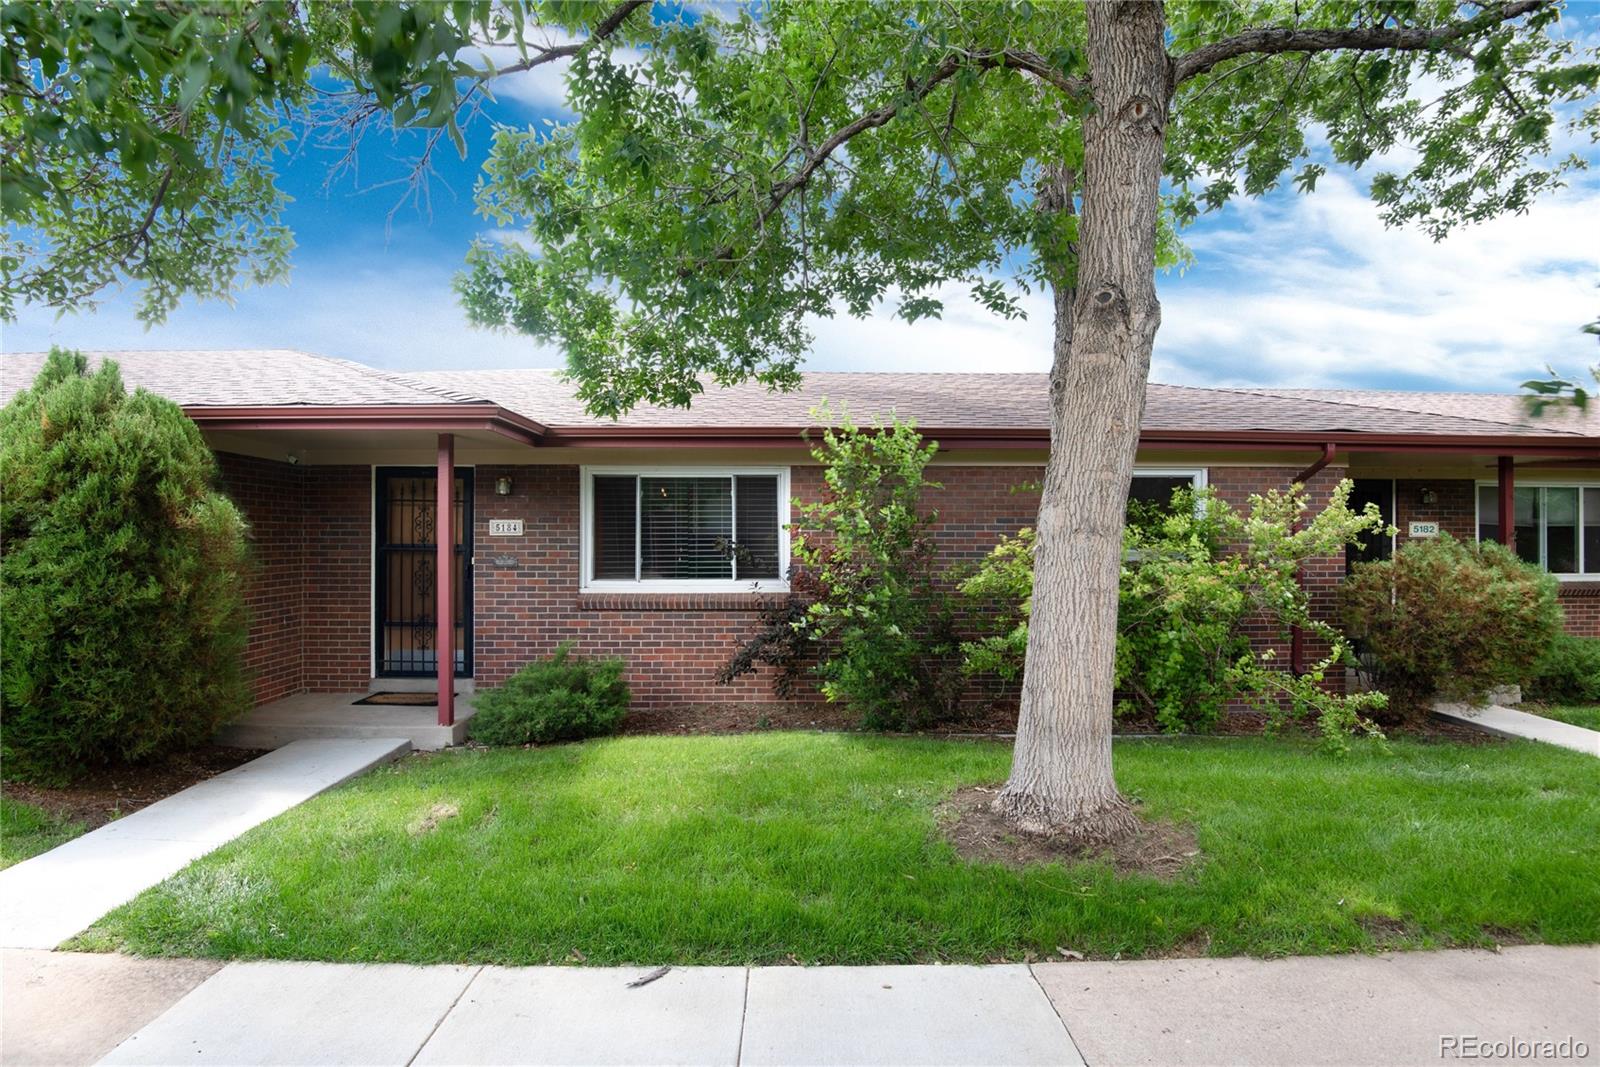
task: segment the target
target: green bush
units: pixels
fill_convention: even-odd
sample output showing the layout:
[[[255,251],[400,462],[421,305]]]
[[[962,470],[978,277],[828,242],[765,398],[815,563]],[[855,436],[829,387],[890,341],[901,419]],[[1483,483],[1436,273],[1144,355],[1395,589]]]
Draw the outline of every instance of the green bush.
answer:
[[[783,695],[807,672],[816,675],[825,698],[850,705],[868,729],[901,730],[959,719],[967,686],[960,645],[960,619],[953,572],[939,566],[932,528],[938,513],[923,507],[924,492],[941,488],[927,477],[927,466],[938,449],[937,442],[924,442],[912,423],[894,419],[888,424],[859,429],[842,410],[811,454],[822,467],[825,491],[820,502],[795,501],[799,519],[789,597],[762,610],[756,631],[717,674],[723,684],[764,664],[777,668],[775,687]],[[836,414],[823,405],[812,413],[820,424],[833,420]]]
[[[478,695],[470,729],[473,739],[488,745],[521,745],[576,740],[615,733],[628,707],[631,692],[623,678],[624,662],[615,658],[593,660],[571,654],[571,644],[562,644],[550,658],[530,663],[511,676],[502,686]]]
[[[1527,681],[1562,629],[1556,579],[1519,560],[1513,552],[1495,542],[1468,543],[1446,536],[1408,543],[1389,560],[1360,564],[1341,588],[1341,614],[1351,635],[1362,641],[1377,666],[1377,685],[1390,695],[1395,712],[1415,716],[1426,713],[1430,698],[1473,700],[1495,687]]]
[[[1581,637],[1560,633],[1535,665],[1531,676],[1523,687],[1526,699],[1553,702],[1600,701],[1600,638]]]
[[[1321,688],[1327,670],[1346,657],[1347,643],[1335,627],[1311,617],[1306,595],[1296,579],[1298,567],[1306,559],[1334,554],[1383,527],[1375,508],[1353,513],[1347,506],[1352,483],[1342,481],[1325,508],[1308,519],[1304,491],[1274,492],[1252,497],[1247,511],[1233,508],[1209,491],[1177,493],[1168,508],[1133,510],[1126,528],[1119,588],[1116,683],[1123,696],[1118,712],[1149,714],[1168,732],[1204,731],[1213,727],[1231,701],[1262,707],[1277,723],[1292,715],[1316,722],[1333,748],[1343,748],[1347,733],[1372,729],[1363,714],[1382,706],[1379,694],[1336,695]],[[1001,543],[961,588],[989,622],[989,635],[964,644],[968,670],[1013,678],[1022,674],[1033,582],[1033,532],[1026,529]],[[1332,650],[1304,676],[1295,676],[1253,650],[1244,628],[1247,620],[1265,618],[1285,632],[1296,625],[1326,642]]]
[[[140,390],[128,396],[115,363],[108,361],[90,375],[83,356],[54,349],[32,387],[19,393],[0,415],[0,463],[5,481],[0,517],[0,676],[5,706],[0,748],[9,778],[64,781],[90,766],[140,761],[201,741],[251,704],[239,661],[248,635],[244,605],[245,525],[237,509],[214,487],[217,465],[198,430],[177,405]]]

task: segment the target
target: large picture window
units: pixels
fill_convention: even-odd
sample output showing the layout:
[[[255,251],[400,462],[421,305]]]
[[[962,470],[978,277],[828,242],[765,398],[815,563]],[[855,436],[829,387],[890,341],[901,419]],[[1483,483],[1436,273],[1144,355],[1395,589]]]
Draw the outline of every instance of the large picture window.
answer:
[[[647,591],[728,591],[785,589],[788,563],[788,473],[786,469],[646,469],[586,468],[583,473],[583,582],[584,588]]]
[[[1517,485],[1513,491],[1513,516],[1516,553],[1525,560],[1559,576],[1600,575],[1600,485],[1535,485]],[[1479,541],[1500,540],[1498,485],[1487,483],[1478,485],[1477,530]]]

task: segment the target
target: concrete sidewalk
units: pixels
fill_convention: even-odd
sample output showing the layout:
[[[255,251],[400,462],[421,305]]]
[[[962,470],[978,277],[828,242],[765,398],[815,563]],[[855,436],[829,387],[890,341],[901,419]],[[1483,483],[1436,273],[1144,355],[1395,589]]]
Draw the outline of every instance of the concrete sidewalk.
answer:
[[[1495,1062],[1600,1063],[1600,947],[1527,946],[1499,952],[1457,951],[1277,960],[1218,959],[993,966],[674,968],[652,982],[631,987],[649,968],[403,966],[254,962],[215,964],[13,952],[0,956],[6,982],[0,1060],[7,1064],[279,1064],[1425,1064],[1466,1057],[1470,1042],[1523,1042]],[[1542,1040],[1569,1053],[1540,1055]],[[110,969],[117,981],[83,979]]]
[[[380,739],[299,741],[202,782],[49,851],[0,872],[0,947],[49,949],[81,931],[107,913],[243,832],[374,766],[403,754],[411,748],[405,739]]]
[[[1448,720],[1501,736],[1539,741],[1600,757],[1600,731],[1593,730],[1496,704],[1477,706],[1458,703],[1435,703],[1434,714]]]

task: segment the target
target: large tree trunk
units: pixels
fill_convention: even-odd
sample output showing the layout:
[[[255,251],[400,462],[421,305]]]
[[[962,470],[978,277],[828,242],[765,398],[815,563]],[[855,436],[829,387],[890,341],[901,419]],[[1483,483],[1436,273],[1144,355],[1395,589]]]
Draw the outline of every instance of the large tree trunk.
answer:
[[[1087,844],[1109,842],[1134,831],[1138,820],[1115,787],[1111,759],[1115,638],[1123,523],[1159,310],[1154,283],[1155,240],[1170,76],[1160,4],[1131,0],[1090,0],[1087,11],[1087,53],[1093,84],[1094,110],[1084,119],[1084,171],[1076,289],[1056,288],[1056,333],[1051,378],[1052,440],[1037,525],[1034,590],[1018,729],[1010,779],[994,806],[1019,831],[1057,835]]]

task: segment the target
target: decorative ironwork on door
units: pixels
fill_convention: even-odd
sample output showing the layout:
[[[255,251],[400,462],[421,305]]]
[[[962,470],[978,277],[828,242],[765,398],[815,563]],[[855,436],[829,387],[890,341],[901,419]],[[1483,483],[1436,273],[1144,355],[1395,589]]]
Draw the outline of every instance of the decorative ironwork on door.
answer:
[[[436,474],[432,468],[379,468],[376,473],[375,558],[375,633],[378,674],[388,676],[431,676],[437,673],[436,628]],[[458,468],[454,480],[452,518],[454,557],[455,674],[462,678],[471,675],[472,653],[471,539],[472,519],[469,471]]]

